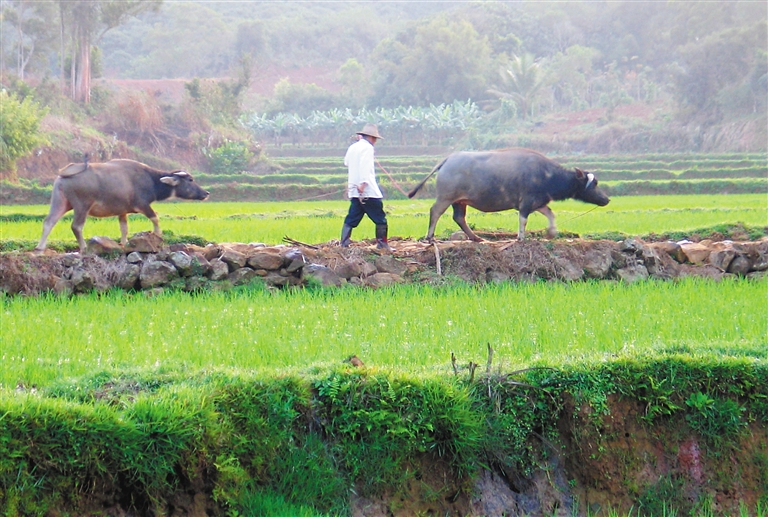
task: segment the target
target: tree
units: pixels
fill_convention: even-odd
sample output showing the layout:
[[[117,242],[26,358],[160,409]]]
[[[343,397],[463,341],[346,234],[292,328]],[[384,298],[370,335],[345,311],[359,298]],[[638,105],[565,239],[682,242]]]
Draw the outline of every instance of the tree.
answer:
[[[570,46],[563,54],[559,52],[548,61],[547,68],[550,72],[553,89],[553,99],[560,105],[569,106],[575,110],[585,109],[589,105],[590,97],[589,87],[591,78],[593,74],[593,63],[600,54],[596,49],[579,45]]]
[[[8,94],[4,89],[0,89],[0,178],[12,180],[16,178],[15,163],[17,159],[27,154],[35,147],[45,142],[45,138],[39,133],[39,123],[47,110],[43,109],[29,97],[19,100],[15,94]]]
[[[739,29],[730,29],[709,35],[680,48],[682,59],[682,67],[676,75],[675,80],[676,93],[683,111],[682,115],[691,114],[704,110],[718,118],[723,114],[716,113],[717,107],[713,104],[719,92],[727,87],[747,80],[753,69],[753,63],[761,57],[760,49],[764,53],[767,39],[765,22],[760,22],[751,27]]]
[[[14,49],[15,72],[18,77],[23,80],[28,66],[34,61],[45,63],[45,52],[54,45],[55,35],[48,26],[48,21],[52,18],[55,8],[49,2],[33,2],[29,0],[18,0],[14,2],[3,2],[2,15],[2,21],[14,27],[8,39]],[[2,38],[6,40],[6,34]]]
[[[368,84],[364,67],[354,58],[350,58],[337,70],[337,81],[341,86],[341,94],[350,106],[361,107],[366,97],[366,87]]]
[[[472,25],[465,21],[449,21],[442,17],[438,17],[410,31],[403,32],[394,40],[384,40],[375,51],[374,61],[378,66],[378,83],[375,101],[388,105],[414,104],[421,105],[451,103],[455,100],[464,100],[482,95],[485,89],[486,80],[491,64],[491,49],[486,38],[480,37]]]
[[[157,9],[163,0],[59,0],[62,36],[62,48],[63,46],[63,35],[68,24],[71,38],[70,50],[71,54],[71,79],[72,95],[75,100],[86,104],[90,103],[90,96],[92,72],[91,64],[92,48],[103,36],[109,30],[122,24],[130,17],[150,9]]]
[[[134,60],[135,76],[145,78],[196,77],[220,77],[228,72],[231,66],[236,63],[235,50],[236,26],[226,24],[221,15],[203,3],[189,2],[167,4],[158,23],[154,23],[142,41],[143,57]],[[243,47],[244,53],[240,55],[252,54]]]
[[[530,54],[524,54],[511,59],[510,68],[503,71],[501,75],[503,82],[503,87],[489,89],[488,92],[502,99],[511,99],[517,103],[522,118],[526,119],[533,105],[533,100],[545,83],[545,78],[541,71],[539,63],[535,61],[534,56]]]

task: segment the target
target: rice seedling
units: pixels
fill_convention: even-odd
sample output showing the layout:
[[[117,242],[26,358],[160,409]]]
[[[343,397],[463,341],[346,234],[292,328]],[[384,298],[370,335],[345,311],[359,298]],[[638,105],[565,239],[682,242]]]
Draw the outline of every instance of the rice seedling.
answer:
[[[77,376],[101,369],[163,366],[184,368],[231,367],[254,369],[304,368],[323,363],[337,364],[355,353],[368,365],[406,371],[450,371],[452,352],[462,364],[485,361],[489,343],[494,348],[497,367],[512,370],[539,362],[553,364],[649,351],[662,347],[684,349],[696,354],[750,355],[757,360],[766,360],[768,319],[762,307],[768,283],[744,281],[720,282],[690,279],[679,282],[548,284],[507,284],[489,287],[460,286],[439,288],[411,285],[380,291],[353,289],[287,291],[274,293],[259,288],[195,295],[169,293],[153,298],[119,292],[70,298],[2,299],[2,355],[0,359],[0,385],[43,384],[62,376]]]
[[[609,232],[631,235],[691,230],[722,223],[768,226],[768,204],[764,195],[746,194],[742,195],[651,196],[614,197],[607,207],[597,208],[574,201],[556,202],[552,204],[560,231],[581,234]],[[348,204],[343,201],[319,201],[315,202],[223,203],[157,203],[156,209],[160,215],[161,228],[176,235],[194,235],[213,242],[261,242],[267,244],[279,244],[286,235],[303,242],[316,243],[337,239]],[[426,233],[431,199],[385,201],[390,225],[390,235],[405,238],[422,238]],[[38,240],[47,208],[43,205],[27,206],[5,206],[0,206],[0,239]],[[515,211],[484,213],[469,209],[467,219],[470,225],[477,229],[501,229],[516,232],[518,223]],[[99,219],[89,218],[85,227],[85,236],[104,235],[114,238],[119,237],[119,228],[116,218]],[[74,241],[68,218],[64,218],[54,229],[51,235],[52,240]],[[438,222],[437,235],[444,237],[459,229],[448,213]],[[373,239],[375,225],[365,218],[353,235],[353,239]],[[151,231],[152,223],[142,216],[130,216],[129,232]],[[547,222],[544,216],[534,212],[529,219],[528,227],[531,231],[546,229]]]

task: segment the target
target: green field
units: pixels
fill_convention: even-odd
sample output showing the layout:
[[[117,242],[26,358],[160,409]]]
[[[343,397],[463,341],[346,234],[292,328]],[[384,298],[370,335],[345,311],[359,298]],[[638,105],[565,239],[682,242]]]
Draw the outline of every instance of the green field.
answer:
[[[489,343],[495,348],[498,365],[508,371],[538,363],[549,365],[645,352],[659,348],[689,350],[694,354],[711,352],[768,359],[768,314],[764,311],[768,283],[747,281],[717,282],[692,279],[679,282],[648,282],[630,285],[603,282],[571,284],[506,284],[495,287],[443,287],[411,286],[382,291],[354,289],[274,292],[258,289],[195,296],[172,292],[152,299],[123,293],[83,296],[67,299],[54,297],[2,299],[3,349],[0,364],[0,383],[7,389],[19,383],[43,385],[63,376],[81,376],[95,371],[140,368],[202,369],[210,366],[267,370],[302,368],[325,363],[336,364],[355,353],[369,365],[395,371],[420,372],[449,371],[451,351],[463,362],[485,360]]]
[[[47,295],[34,298],[0,296],[0,459],[0,507],[8,515],[39,515],[58,507],[67,515],[96,488],[77,481],[94,476],[106,480],[107,492],[123,490],[125,475],[133,480],[131,497],[161,503],[170,494],[186,488],[175,473],[183,471],[213,487],[207,495],[241,515],[347,515],[349,488],[394,491],[412,480],[414,464],[427,453],[450,464],[456,477],[488,468],[537,471],[549,448],[534,436],[545,435],[560,446],[558,425],[571,429],[573,462],[590,462],[593,442],[604,462],[593,468],[598,478],[619,463],[626,494],[636,506],[615,516],[686,515],[710,517],[712,504],[705,497],[689,502],[685,488],[666,476],[645,478],[654,461],[610,444],[604,430],[612,425],[617,400],[645,411],[633,417],[670,458],[691,435],[699,437],[704,460],[718,469],[705,481],[719,494],[735,480],[762,484],[750,505],[737,500],[741,515],[765,516],[768,476],[749,473],[768,465],[764,449],[750,449],[749,433],[768,419],[766,371],[768,356],[768,280],[687,278],[678,281],[539,283],[512,283],[472,286],[448,278],[441,286],[413,284],[380,290],[354,288],[269,291],[259,284],[196,294],[168,291],[152,297],[119,291],[67,297]],[[743,224],[761,236],[768,225],[768,194],[616,196],[602,209],[574,201],[552,203],[560,231],[594,238],[672,234],[687,235],[722,225]],[[154,205],[166,233],[207,241],[281,243],[284,235],[309,244],[338,239],[347,201],[306,202],[161,202]],[[29,249],[39,238],[47,205],[0,205],[0,239],[5,249]],[[385,201],[392,237],[421,238],[426,232],[431,198]],[[517,212],[485,214],[470,209],[466,220],[476,229],[517,231]],[[120,236],[117,219],[87,219],[84,236]],[[70,249],[75,245],[69,215],[55,227],[49,243]],[[129,234],[153,228],[144,216],[130,216]],[[447,211],[436,231],[443,238],[458,229]],[[353,234],[353,240],[373,238],[373,225],[367,218]],[[527,227],[533,231],[546,228],[546,218],[533,213]],[[367,364],[361,371],[343,362],[354,353]],[[730,163],[726,155],[720,168],[755,167],[751,161]],[[601,164],[627,176],[631,163]],[[702,168],[681,155],[678,170]],[[485,373],[489,344],[493,349],[493,371]],[[481,365],[473,382],[467,369],[470,362]],[[509,377],[505,374],[534,366],[545,368]],[[644,170],[657,166],[649,156]]]
[[[751,226],[768,226],[768,194],[741,194],[737,195],[638,196],[614,197],[607,207],[597,207],[571,200],[551,203],[559,230],[584,235],[612,232],[636,236],[652,233],[693,230],[719,224],[742,223]],[[235,203],[159,202],[153,205],[160,217],[161,228],[177,235],[195,235],[212,242],[262,242],[268,244],[279,244],[285,235],[306,243],[321,243],[337,238],[349,203],[343,201],[318,201],[314,202]],[[39,240],[48,206],[1,205],[0,210],[0,240]],[[420,238],[426,235],[431,198],[418,200],[386,201],[391,237]],[[482,213],[469,208],[467,222],[476,229],[500,229],[517,232],[518,220],[515,210],[495,213]],[[119,239],[117,218],[96,219],[88,218],[84,231],[86,239],[97,234]],[[50,239],[75,242],[70,228],[71,215],[61,220],[53,230]],[[437,235],[446,235],[459,230],[449,209],[438,222]],[[152,230],[152,225],[144,216],[134,215],[129,218],[129,234]],[[370,239],[374,237],[374,225],[366,218],[353,234],[353,239]],[[534,212],[529,218],[528,230],[546,229],[546,217]]]

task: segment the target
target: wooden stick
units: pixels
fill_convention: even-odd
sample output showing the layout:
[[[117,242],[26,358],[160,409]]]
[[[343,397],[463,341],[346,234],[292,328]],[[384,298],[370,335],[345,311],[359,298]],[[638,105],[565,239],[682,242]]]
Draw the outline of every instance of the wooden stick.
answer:
[[[320,248],[316,246],[300,242],[293,239],[287,236],[283,236],[283,241],[294,245],[299,246],[305,247],[318,250]]]
[[[433,242],[435,256],[436,260],[436,270],[438,275],[440,276],[442,275],[440,258],[439,249],[436,242],[434,244]]]

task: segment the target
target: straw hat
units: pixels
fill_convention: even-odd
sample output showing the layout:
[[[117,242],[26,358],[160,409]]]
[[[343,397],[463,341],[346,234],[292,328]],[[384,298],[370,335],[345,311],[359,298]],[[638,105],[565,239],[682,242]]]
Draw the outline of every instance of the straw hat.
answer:
[[[361,135],[365,135],[373,137],[379,139],[383,139],[383,137],[378,133],[377,126],[371,123],[369,123],[364,126],[362,130],[357,132],[356,134]]]

